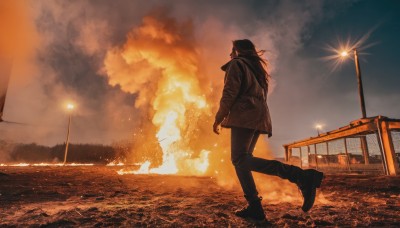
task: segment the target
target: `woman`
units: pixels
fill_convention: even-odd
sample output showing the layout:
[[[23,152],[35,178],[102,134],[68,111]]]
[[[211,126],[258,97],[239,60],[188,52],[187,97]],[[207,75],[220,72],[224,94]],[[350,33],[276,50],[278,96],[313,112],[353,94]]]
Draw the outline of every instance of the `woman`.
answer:
[[[303,170],[298,167],[282,163],[278,161],[253,157],[253,151],[260,134],[267,134],[270,138],[272,135],[272,128],[269,110],[267,105],[268,79],[269,75],[265,69],[267,63],[260,57],[265,51],[256,51],[254,44],[249,40],[234,40],[231,56],[231,60],[221,68],[225,73],[225,83],[219,109],[216,115],[213,130],[216,134],[220,134],[220,126],[227,128],[231,128],[231,159],[248,204],[248,206],[235,212],[237,216],[258,221],[266,221],[265,215],[261,203],[261,197],[259,197],[251,171],[254,171],[270,175],[278,176],[291,182],[297,184],[301,191],[304,199],[302,210],[306,212],[310,210],[313,205],[315,200],[316,190],[322,182],[323,174],[313,169]]]

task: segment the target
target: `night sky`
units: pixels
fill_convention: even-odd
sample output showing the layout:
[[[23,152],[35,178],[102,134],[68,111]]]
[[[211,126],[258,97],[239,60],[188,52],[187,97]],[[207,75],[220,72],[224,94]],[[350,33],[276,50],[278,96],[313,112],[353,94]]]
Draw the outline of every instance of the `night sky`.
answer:
[[[207,93],[215,113],[222,90],[223,72],[218,68],[228,61],[232,40],[246,38],[251,39],[259,49],[264,49],[270,65],[269,70],[273,78],[268,99],[273,123],[273,137],[267,140],[275,156],[283,157],[283,144],[317,135],[315,124],[323,124],[322,132],[337,129],[361,117],[354,62],[351,58],[334,68],[334,61],[327,61],[324,57],[334,54],[327,47],[335,47],[348,40],[353,43],[362,38],[368,38],[358,47],[365,97],[367,116],[381,115],[393,118],[400,118],[400,74],[400,66],[397,53],[400,49],[400,2],[395,0],[333,1],[134,1],[45,1],[29,1],[23,8],[32,29],[22,36],[33,42],[29,53],[13,62],[13,72],[10,79],[3,119],[24,123],[29,125],[0,124],[0,139],[49,145],[65,142],[67,115],[64,106],[67,101],[74,101],[77,107],[73,114],[71,143],[101,143],[108,144],[128,138],[148,121],[148,112],[134,106],[141,89],[126,91],[121,84],[111,85],[106,65],[107,53],[123,46],[127,39],[127,33],[141,25],[143,17],[157,11],[164,15],[158,18],[171,18],[178,24],[190,23],[190,34],[186,36],[198,56],[199,80],[215,90]],[[212,135],[213,112],[209,128]]]

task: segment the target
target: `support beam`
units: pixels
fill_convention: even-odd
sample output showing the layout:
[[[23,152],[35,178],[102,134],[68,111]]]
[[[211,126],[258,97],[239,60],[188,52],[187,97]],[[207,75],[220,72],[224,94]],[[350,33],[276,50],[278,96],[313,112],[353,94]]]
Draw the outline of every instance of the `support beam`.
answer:
[[[284,157],[286,163],[287,161],[288,163],[288,146],[284,146],[285,150],[285,159]]]
[[[350,164],[350,157],[348,153],[347,143],[347,139],[345,137],[344,139],[344,146],[347,159],[347,167],[349,172],[351,171]]]
[[[314,144],[314,148],[315,158],[316,169],[318,170],[318,164],[317,151],[316,144]]]
[[[300,166],[302,169],[302,149],[300,146],[300,156],[299,154],[300,158]]]
[[[327,162],[328,167],[329,165],[329,147],[328,143],[330,142],[326,142],[326,146],[327,156],[327,161],[326,159]]]
[[[369,154],[367,142],[366,136],[362,136],[360,137],[361,143],[361,148],[364,159],[365,166],[366,165],[370,164],[369,163]]]
[[[399,175],[400,173],[399,165],[397,161],[393,144],[392,139],[391,133],[389,129],[389,123],[386,121],[377,121],[380,122],[380,135],[381,139],[387,166],[389,176],[390,175]]]
[[[378,132],[376,134],[377,141],[381,157],[382,157],[382,162],[383,170],[385,175],[389,175],[388,172],[386,161],[386,157],[383,151],[383,149],[381,141],[380,132],[382,131],[378,130]]]

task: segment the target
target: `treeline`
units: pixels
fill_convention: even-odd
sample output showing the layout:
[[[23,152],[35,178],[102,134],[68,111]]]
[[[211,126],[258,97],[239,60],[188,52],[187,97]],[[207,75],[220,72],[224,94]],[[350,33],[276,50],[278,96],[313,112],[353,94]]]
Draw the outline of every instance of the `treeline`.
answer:
[[[64,162],[65,144],[59,144],[51,147],[47,146],[39,145],[35,143],[27,144],[5,142],[4,140],[0,140],[0,163],[19,163],[23,162],[28,163],[39,163]],[[115,160],[123,160],[127,151],[122,151],[117,146],[113,146],[92,144],[69,144],[67,160],[68,163],[85,163],[106,164]]]

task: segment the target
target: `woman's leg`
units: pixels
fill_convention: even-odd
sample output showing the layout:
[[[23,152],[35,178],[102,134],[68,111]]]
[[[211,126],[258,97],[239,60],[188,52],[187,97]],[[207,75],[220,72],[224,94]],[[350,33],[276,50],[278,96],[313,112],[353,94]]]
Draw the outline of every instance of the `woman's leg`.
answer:
[[[311,169],[307,170],[303,170],[297,166],[289,165],[283,163],[275,160],[269,160],[255,157],[251,154],[259,134],[254,130],[239,128],[231,128],[231,150],[232,160],[246,198],[249,202],[259,197],[255,187],[254,180],[250,171],[254,171],[270,175],[278,176],[298,185],[302,193],[304,200],[302,208],[305,212],[311,209],[314,203],[316,192],[316,188],[320,187],[324,173]]]
[[[239,128],[231,128],[231,145],[232,161],[246,197],[255,198],[254,194],[258,194],[255,189],[255,185],[251,173],[251,171],[259,172],[265,174],[278,176],[284,179],[288,179],[290,182],[297,183],[303,170],[298,167],[292,165],[288,165],[275,160],[270,160],[254,157],[252,154],[259,135],[257,131],[251,129]]]
[[[244,193],[245,198],[249,202],[259,200],[258,195],[255,184],[254,179],[250,170],[241,168],[234,164],[243,157],[245,157],[252,153],[253,151],[259,135],[255,130],[242,128],[232,128],[231,135],[231,157],[232,161],[235,166],[235,170],[240,183]]]

